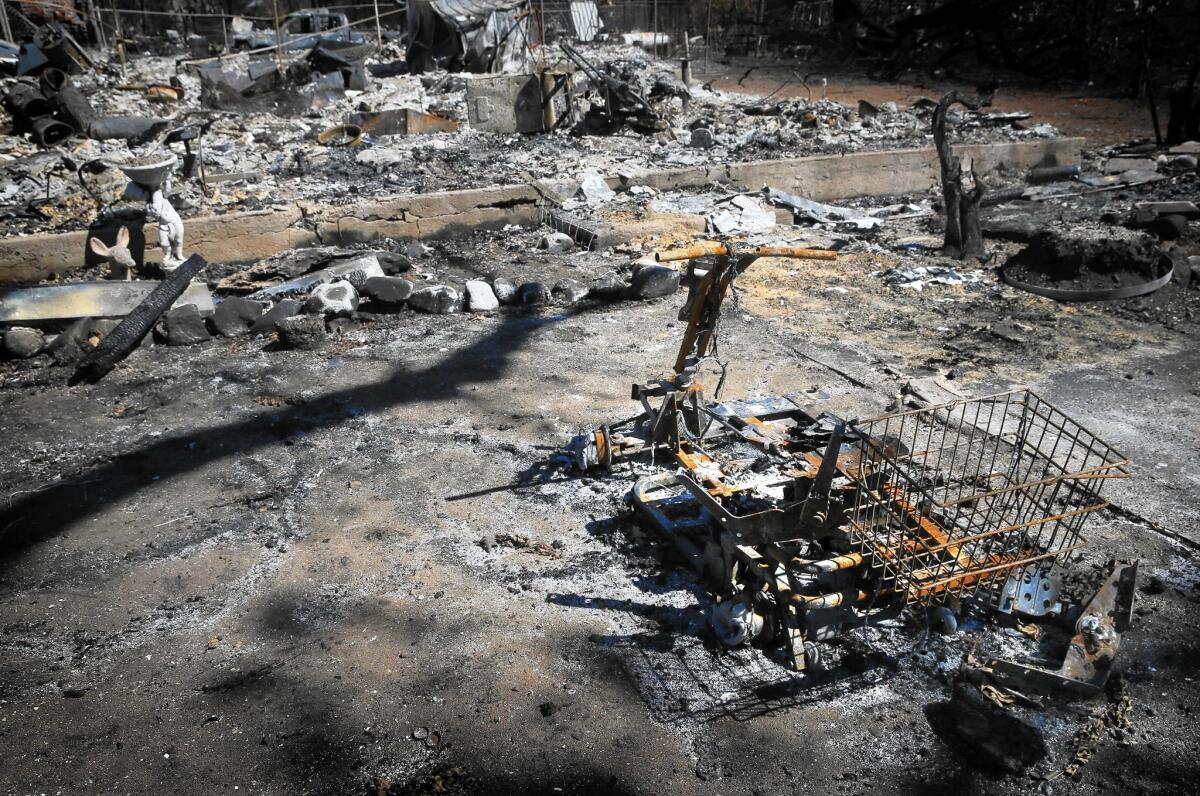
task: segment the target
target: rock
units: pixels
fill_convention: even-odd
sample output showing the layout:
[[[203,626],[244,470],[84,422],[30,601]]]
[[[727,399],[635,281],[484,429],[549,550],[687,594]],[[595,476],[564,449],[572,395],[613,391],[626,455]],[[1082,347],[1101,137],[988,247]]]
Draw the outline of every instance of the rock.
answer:
[[[303,306],[303,312],[307,314],[318,314],[328,317],[348,317],[359,307],[359,293],[349,280],[337,280],[332,282],[320,285],[314,288],[310,296]]]
[[[894,114],[900,112],[897,103],[893,101],[888,101],[879,105],[878,108],[881,113],[888,114]]]
[[[626,298],[630,292],[630,286],[616,271],[594,279],[589,288],[588,295],[593,298],[609,301],[617,301]]]
[[[9,356],[24,359],[34,356],[43,350],[46,344],[45,337],[41,331],[26,327],[13,327],[5,332],[3,338],[4,349]]]
[[[456,289],[442,285],[436,285],[417,290],[411,295],[408,302],[411,307],[419,311],[436,314],[451,314],[459,311],[461,307],[461,297]]]
[[[575,280],[565,279],[555,283],[551,290],[551,294],[555,303],[562,305],[570,305],[582,300],[588,296],[588,288]]]
[[[709,149],[713,147],[715,143],[715,139],[711,130],[702,126],[691,131],[689,142],[689,146],[693,148],[705,149]]]
[[[1173,154],[1195,154],[1200,155],[1200,142],[1194,141],[1188,141],[1170,148],[1169,152]]]
[[[275,330],[275,326],[279,321],[297,315],[301,310],[303,303],[296,299],[282,299],[259,318],[250,329],[250,333],[255,335],[268,334]]]
[[[634,273],[630,293],[636,297],[646,299],[671,295],[678,290],[680,283],[679,272],[669,267],[658,265],[646,265],[637,269]]]
[[[404,254],[388,252],[377,252],[376,256],[385,274],[389,275],[393,275],[406,272],[412,268],[411,259]]]
[[[240,297],[228,297],[218,304],[209,320],[211,326],[215,333],[224,337],[235,337],[247,333],[263,314],[262,306],[257,302]]]
[[[1177,214],[1161,215],[1149,225],[1149,231],[1158,236],[1160,240],[1166,241],[1180,239],[1187,231],[1188,221],[1185,216]]]
[[[57,364],[70,364],[78,361],[91,350],[91,346],[87,343],[93,318],[83,318],[76,321],[46,344],[44,351],[52,357]]]
[[[597,205],[606,203],[615,197],[615,191],[609,187],[605,179],[595,171],[584,174],[581,180],[580,191],[588,204]]]
[[[275,329],[279,336],[280,344],[286,348],[302,350],[311,350],[319,347],[326,337],[326,326],[323,316],[317,315],[294,315],[282,319],[275,324]]]
[[[494,279],[492,285],[493,291],[501,304],[510,304],[515,301],[517,294],[517,285],[512,280],[502,277]]]
[[[527,306],[541,306],[549,303],[551,299],[550,292],[544,283],[537,282],[523,283],[518,289],[517,294],[518,303]]]
[[[385,276],[381,277],[373,277],[367,280],[361,291],[372,303],[386,309],[396,310],[405,306],[414,289],[413,283],[409,280],[394,276]]]
[[[491,286],[481,280],[470,280],[465,284],[467,309],[472,312],[490,312],[499,308],[499,302]]]
[[[539,249],[547,250],[549,253],[556,254],[568,253],[574,250],[575,246],[575,241],[571,236],[561,232],[555,232],[543,236],[538,245]]]
[[[1178,167],[1187,170],[1196,170],[1200,163],[1200,159],[1196,155],[1184,154],[1174,156],[1170,162],[1172,166]]]
[[[163,332],[169,345],[176,346],[196,344],[211,339],[203,318],[195,305],[189,304],[169,309],[163,316]]]

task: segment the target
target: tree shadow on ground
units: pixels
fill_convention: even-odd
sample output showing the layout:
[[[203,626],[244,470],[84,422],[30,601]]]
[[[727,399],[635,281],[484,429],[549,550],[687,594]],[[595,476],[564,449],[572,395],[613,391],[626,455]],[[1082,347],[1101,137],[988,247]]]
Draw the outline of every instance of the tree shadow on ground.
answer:
[[[586,306],[551,316],[507,316],[495,330],[436,363],[414,371],[399,365],[392,374],[378,381],[326,393],[303,405],[268,409],[236,422],[205,428],[184,428],[141,449],[118,455],[111,461],[11,499],[0,507],[0,573],[13,566],[22,551],[57,534],[96,511],[97,507],[138,492],[153,480],[164,482],[223,459],[283,441],[296,427],[308,431],[330,429],[363,414],[406,405],[466,397],[465,387],[499,382],[511,368],[513,354],[526,345],[542,328],[591,310]]]

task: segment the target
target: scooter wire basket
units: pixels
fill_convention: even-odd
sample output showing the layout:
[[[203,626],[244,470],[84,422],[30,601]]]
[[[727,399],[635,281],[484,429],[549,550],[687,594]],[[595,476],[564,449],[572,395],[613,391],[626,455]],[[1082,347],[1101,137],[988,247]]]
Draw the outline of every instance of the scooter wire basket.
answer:
[[[1129,460],[1031,391],[1020,390],[857,421],[859,464],[853,469],[858,488],[849,520],[850,543],[863,556],[882,594],[896,595],[909,603],[939,604],[952,595],[972,596],[995,607],[1009,578],[1022,576],[1028,568],[1046,569],[1085,544],[1080,532],[1089,514],[1109,505],[1099,494],[1106,479],[1130,476]]]

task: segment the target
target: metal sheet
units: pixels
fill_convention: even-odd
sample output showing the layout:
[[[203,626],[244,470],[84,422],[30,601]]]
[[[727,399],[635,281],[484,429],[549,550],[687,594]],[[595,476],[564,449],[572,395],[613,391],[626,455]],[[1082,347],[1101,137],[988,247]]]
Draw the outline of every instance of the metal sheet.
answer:
[[[570,14],[573,31],[576,39],[581,42],[590,42],[594,40],[601,28],[601,24],[597,7],[593,0],[571,0],[570,5]]]
[[[504,134],[541,132],[544,128],[541,79],[536,75],[527,74],[477,78],[468,81],[466,92],[469,123],[475,129]]]
[[[161,283],[155,281],[113,281],[109,282],[85,282],[29,288],[0,290],[0,322],[38,321],[90,317],[125,317]],[[204,283],[192,282],[173,306],[195,304],[202,314],[211,314],[214,309],[211,293]]]

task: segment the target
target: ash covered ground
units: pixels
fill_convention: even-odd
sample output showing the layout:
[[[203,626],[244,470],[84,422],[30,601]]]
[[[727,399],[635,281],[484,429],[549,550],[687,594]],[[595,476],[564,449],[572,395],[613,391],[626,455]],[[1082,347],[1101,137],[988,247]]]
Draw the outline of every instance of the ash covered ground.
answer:
[[[1112,239],[1149,235],[1114,221],[1138,202],[1195,197],[1196,173],[1164,161],[1158,179],[1082,194],[1075,183],[984,212],[990,258],[978,265],[942,257],[934,192],[845,203],[883,220],[875,231],[804,220],[737,237],[738,242],[837,247],[836,261],[763,260],[739,279],[723,320],[720,358],[729,365],[726,396],[792,393],[818,411],[858,418],[906,405],[905,385],[932,378],[975,396],[1027,385],[1133,459],[1135,476],[1105,488],[1114,508],[1095,515],[1066,587],[1074,599],[1087,597],[1110,558],[1141,559],[1135,618],[1106,697],[1023,713],[1043,733],[1050,756],[1020,776],[984,771],[932,730],[927,710],[949,700],[952,679],[968,654],[1017,657],[1037,651],[1029,636],[984,614],[970,616],[952,636],[932,634],[918,613],[851,632],[830,648],[831,672],[799,676],[761,648],[722,649],[706,626],[707,592],[631,514],[624,497],[643,466],[583,478],[555,467],[555,453],[577,431],[631,415],[628,385],[668,371],[684,328],[676,316],[684,294],[614,300],[555,290],[548,303],[450,315],[364,305],[306,350],[289,349],[275,332],[139,348],[97,385],[66,386],[70,370],[41,355],[0,364],[0,545],[0,746],[7,761],[0,782],[8,792],[480,793],[922,793],[944,790],[1004,793],[1183,793],[1196,778],[1198,543],[1198,399],[1196,225],[1169,244],[1178,277],[1150,296],[1101,303],[1059,304],[1003,284],[998,269],[1041,229]],[[235,141],[261,132],[231,127],[228,169],[261,168],[270,200],[343,196],[348,183],[379,194],[502,182],[513,167],[550,177],[583,162],[604,172],[620,164],[670,166],[681,158],[761,158],[731,130],[726,151],[637,138],[537,139],[491,171],[471,167],[472,133],[419,137],[357,150],[319,150],[321,180],[273,166]],[[544,228],[511,228],[446,242],[377,241],[369,250],[418,287],[506,279],[518,284],[629,282],[640,257],[698,237],[687,227],[599,252],[538,250]],[[730,192],[622,194],[586,211],[606,220],[632,221],[675,209],[710,215]],[[418,166],[381,180],[362,158],[393,150]],[[202,276],[219,294],[240,277],[245,266],[215,263]],[[925,135],[914,122],[909,133],[854,146],[911,144]],[[1114,152],[1090,151],[1084,166],[1099,171]],[[406,77],[403,91],[428,92],[434,87]],[[824,151],[808,139],[786,154]],[[1074,777],[1062,774],[1081,754],[1087,762]]]

